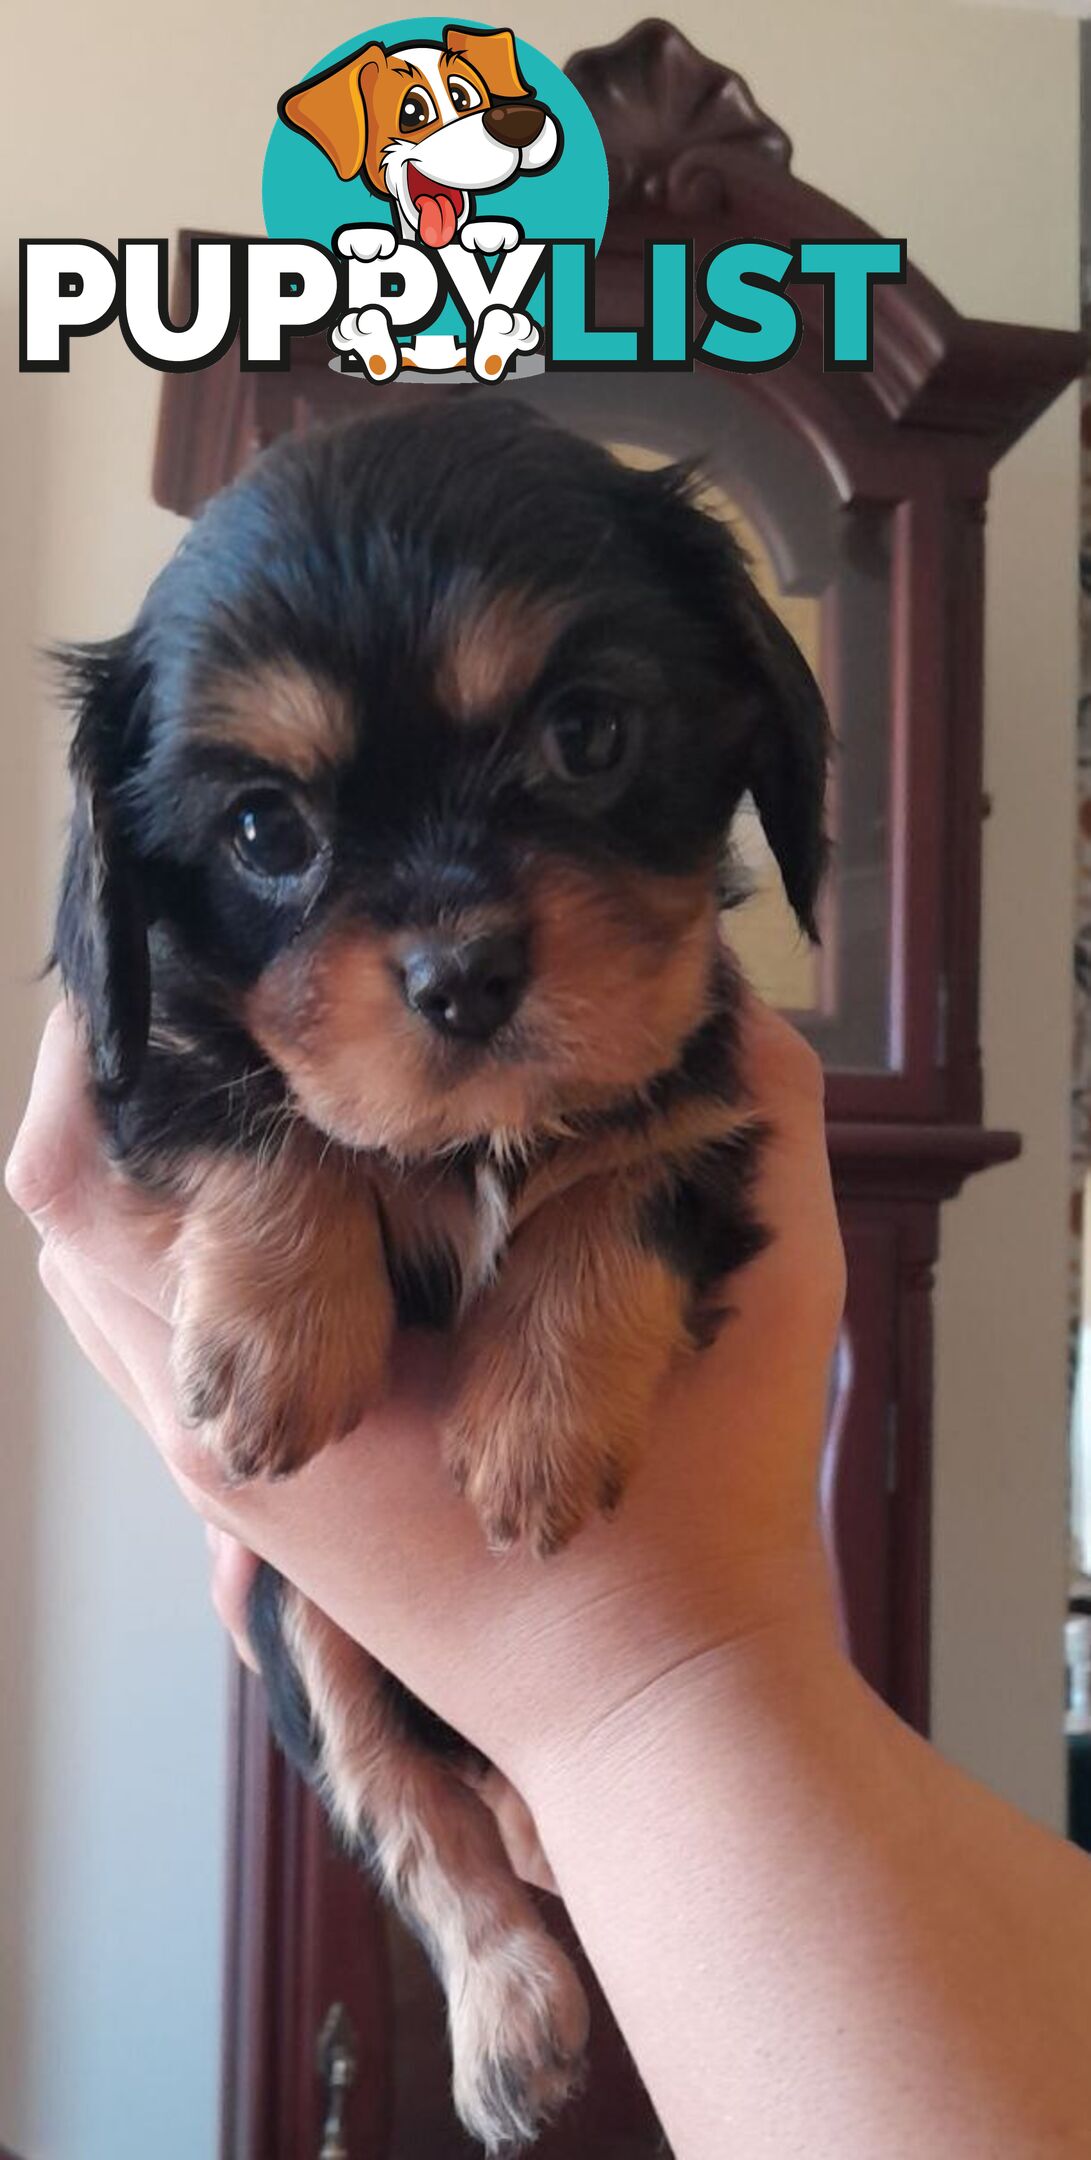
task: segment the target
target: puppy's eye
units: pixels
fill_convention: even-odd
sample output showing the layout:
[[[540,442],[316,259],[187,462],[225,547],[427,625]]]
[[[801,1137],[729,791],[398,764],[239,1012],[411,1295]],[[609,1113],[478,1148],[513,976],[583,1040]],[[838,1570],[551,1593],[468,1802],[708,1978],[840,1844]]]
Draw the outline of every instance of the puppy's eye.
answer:
[[[480,107],[482,103],[481,95],[470,83],[459,77],[448,77],[447,89],[456,113],[461,114],[470,112]]]
[[[247,870],[259,877],[271,880],[298,878],[311,866],[320,850],[316,835],[289,797],[273,789],[262,789],[237,804],[233,813],[231,834],[234,853]]]
[[[436,111],[430,95],[422,89],[416,88],[406,94],[400,109],[398,125],[400,131],[408,133],[418,132],[437,118]]]
[[[558,778],[570,783],[592,780],[614,772],[620,767],[630,746],[631,730],[625,718],[612,712],[554,720],[546,725],[541,735],[541,749],[547,767]]]

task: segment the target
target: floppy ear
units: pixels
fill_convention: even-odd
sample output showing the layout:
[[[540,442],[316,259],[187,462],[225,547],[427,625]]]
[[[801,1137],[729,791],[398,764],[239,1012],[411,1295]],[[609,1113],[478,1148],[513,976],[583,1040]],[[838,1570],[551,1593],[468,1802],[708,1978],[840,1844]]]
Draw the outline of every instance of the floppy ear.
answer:
[[[824,700],[806,659],[778,616],[745,572],[748,586],[743,612],[750,652],[750,668],[757,691],[758,713],[750,749],[747,782],[791,905],[799,923],[812,942],[818,942],[815,910],[828,852],[824,810],[831,735]]]
[[[368,116],[367,99],[381,63],[387,59],[383,46],[373,42],[322,74],[308,79],[284,93],[278,103],[278,115],[287,125],[317,144],[334,166],[342,182],[358,177],[363,167],[367,148]]]
[[[828,850],[823,816],[831,734],[822,693],[800,649],[753,581],[744,551],[725,522],[694,500],[695,470],[686,464],[631,475],[638,489],[628,504],[630,522],[641,525],[662,577],[672,587],[681,606],[701,620],[728,699],[739,706],[745,731],[731,751],[730,783],[734,801],[749,789],[782,877],[787,896],[803,931],[817,943],[815,909]]]
[[[533,96],[533,92],[522,76],[518,63],[514,38],[510,30],[479,31],[448,25],[444,31],[444,43],[449,55],[465,59],[475,70],[487,88],[491,99],[499,104],[516,99]]]
[[[93,1076],[104,1092],[117,1098],[132,1088],[147,1046],[150,1011],[150,981],[146,920],[138,874],[121,831],[116,792],[132,763],[140,731],[141,679],[132,662],[129,637],[94,646],[69,649],[60,656],[76,700],[77,722],[69,761],[76,794],[57,915],[52,958],[85,1020]]]

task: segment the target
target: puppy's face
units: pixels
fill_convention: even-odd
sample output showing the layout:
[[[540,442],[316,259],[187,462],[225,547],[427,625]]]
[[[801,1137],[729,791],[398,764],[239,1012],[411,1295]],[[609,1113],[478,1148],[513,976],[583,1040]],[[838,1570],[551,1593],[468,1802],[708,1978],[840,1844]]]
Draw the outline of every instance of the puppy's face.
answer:
[[[361,424],[276,451],[207,511],[151,593],[133,634],[111,654],[108,697],[77,743],[77,764],[95,806],[84,813],[101,855],[100,903],[118,876],[206,1010],[242,1027],[317,1127],[349,1144],[411,1157],[488,1134],[513,1143],[573,1112],[617,1102],[672,1066],[707,1009],[717,940],[718,865],[738,796],[752,788],[799,915],[809,925],[820,861],[825,719],[806,667],[758,598],[728,538],[690,504],[676,478],[625,471],[600,451],[490,399]],[[109,965],[102,1018],[120,1086],[139,1072],[139,1026],[106,1010],[134,971],[132,952]]]

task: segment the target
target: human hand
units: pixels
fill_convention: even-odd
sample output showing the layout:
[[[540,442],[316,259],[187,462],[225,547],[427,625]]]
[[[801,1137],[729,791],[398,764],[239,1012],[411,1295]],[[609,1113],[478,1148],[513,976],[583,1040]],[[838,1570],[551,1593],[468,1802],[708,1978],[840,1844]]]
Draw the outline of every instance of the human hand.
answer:
[[[828,1366],[843,1299],[843,1264],[826,1163],[819,1064],[787,1024],[752,1001],[745,1020],[750,1089],[771,1130],[756,1199],[772,1243],[732,1284],[732,1314],[714,1347],[672,1375],[662,1391],[655,1436],[614,1523],[591,1522],[567,1552],[544,1564],[519,1551],[499,1561],[485,1551],[475,1520],[450,1489],[440,1466],[434,1418],[445,1384],[446,1346],[416,1335],[401,1340],[392,1399],[355,1433],[285,1483],[228,1487],[176,1412],[169,1374],[172,1221],[106,1163],[86,1092],[82,1054],[70,1019],[58,1011],[48,1025],[26,1117],[9,1166],[9,1187],[42,1235],[41,1276],[87,1355],[149,1431],[186,1495],[213,1526],[267,1558],[527,1790],[540,1752],[562,1756],[669,1673],[777,1624],[832,1624],[814,1505]]]

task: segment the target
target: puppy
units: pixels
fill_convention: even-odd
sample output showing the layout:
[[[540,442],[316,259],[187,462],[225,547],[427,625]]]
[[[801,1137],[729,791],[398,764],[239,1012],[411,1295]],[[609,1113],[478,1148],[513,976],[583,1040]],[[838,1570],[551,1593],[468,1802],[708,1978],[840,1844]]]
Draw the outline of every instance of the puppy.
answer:
[[[367,261],[394,254],[398,235],[438,253],[454,243],[489,255],[515,247],[523,235],[512,221],[474,218],[474,195],[507,187],[520,173],[543,173],[558,160],[563,140],[559,125],[522,77],[511,30],[479,31],[448,25],[441,45],[413,43],[388,50],[376,41],[284,93],[277,107],[283,122],[319,147],[344,182],[360,176],[373,194],[393,205],[395,226],[348,227],[337,238],[342,253]],[[397,347],[387,311],[377,306],[347,313],[333,335],[339,350],[355,352],[371,374],[388,376],[400,366],[451,365],[450,339],[420,338],[408,348]],[[536,346],[539,332],[527,315],[498,306],[486,307],[475,326],[473,366],[482,379],[497,379],[515,355]]]
[[[826,716],[806,663],[755,588],[729,532],[695,505],[683,474],[628,470],[598,448],[492,396],[358,423],[275,447],[202,513],[121,638],[70,652],[76,800],[56,930],[55,957],[83,1019],[96,1100],[113,1155],[126,1174],[180,1206],[175,1362],[181,1404],[232,1477],[291,1473],[382,1398],[394,1327],[420,1321],[453,1329],[454,1371],[442,1437],[449,1467],[493,1545],[554,1553],[596,1510],[613,1510],[645,1445],[662,1376],[715,1329],[725,1281],[763,1242],[748,1197],[762,1138],[737,1076],[736,976],[718,935],[726,838],[740,797],[752,794],[803,929],[812,935],[823,848]],[[323,1790],[337,1824],[424,1941],[448,1996],[457,2111],[490,2152],[527,2142],[577,2077],[587,2018],[578,1981],[507,1865],[489,1814],[459,1772],[461,1744],[294,1590],[264,1569],[255,1590],[252,1626],[282,1743]]]

